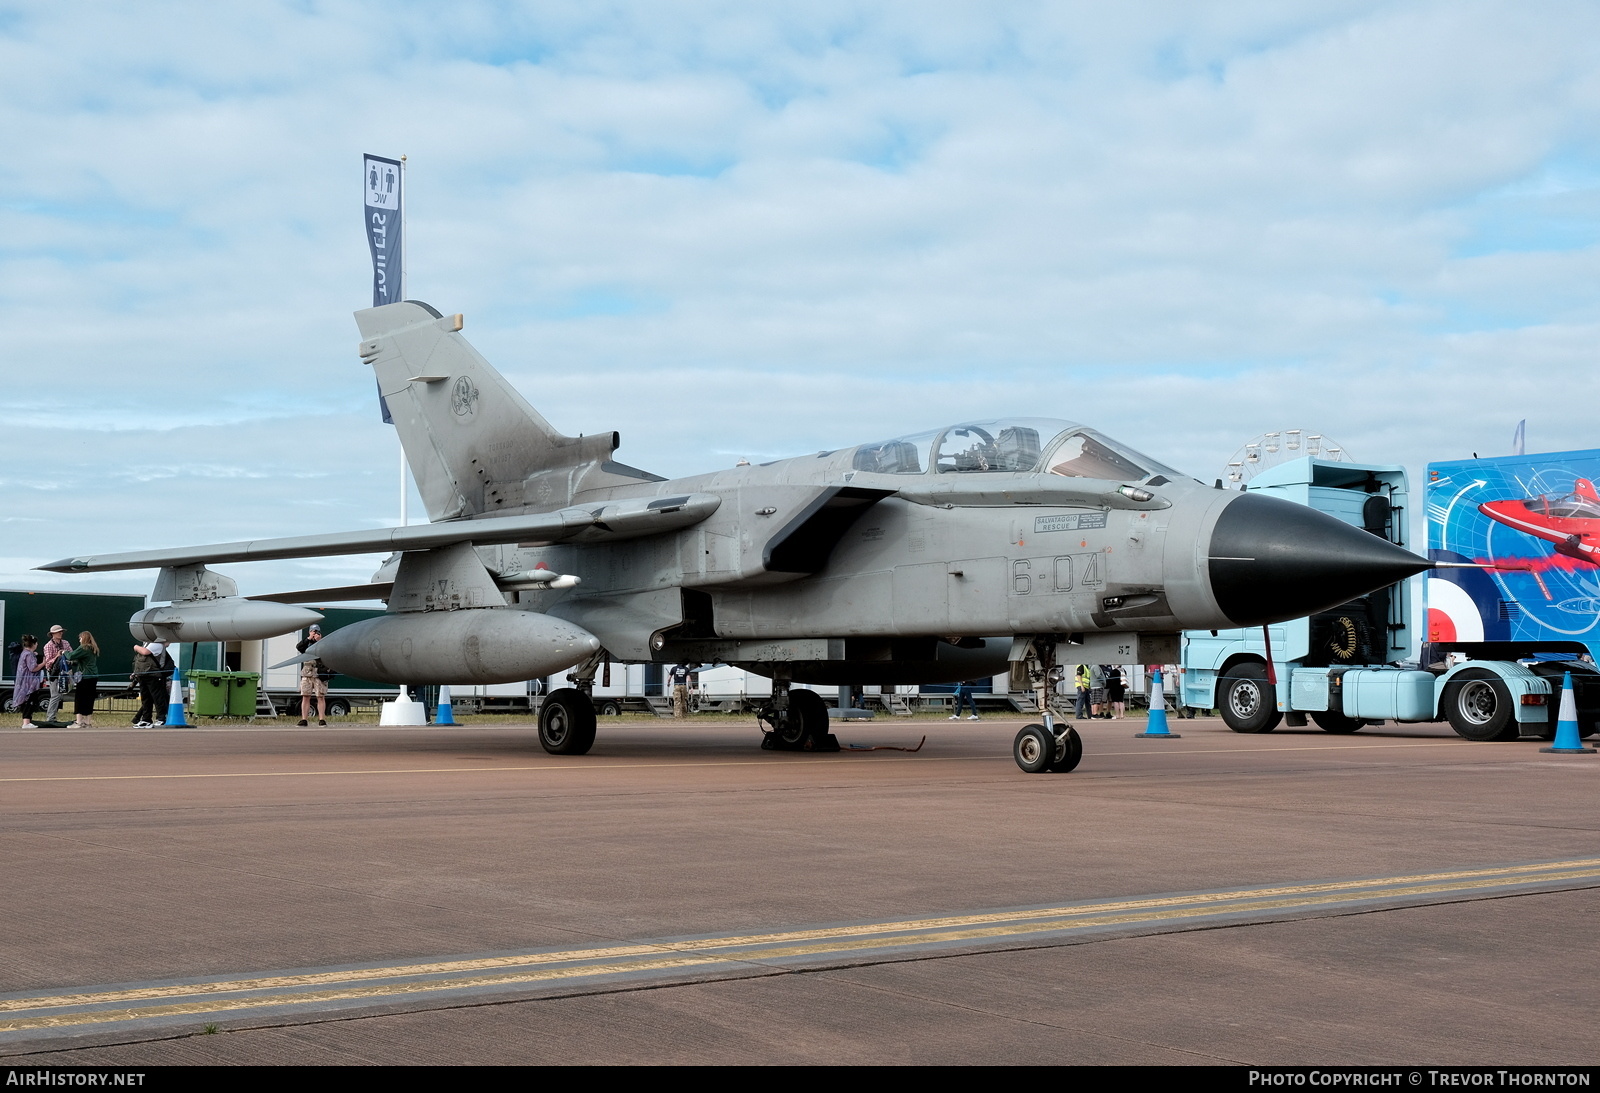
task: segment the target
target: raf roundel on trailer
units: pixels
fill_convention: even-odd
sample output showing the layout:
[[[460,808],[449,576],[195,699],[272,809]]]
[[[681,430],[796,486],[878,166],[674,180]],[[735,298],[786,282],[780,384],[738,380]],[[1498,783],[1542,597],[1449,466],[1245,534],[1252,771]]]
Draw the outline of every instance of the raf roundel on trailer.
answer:
[[[1428,641],[1579,641],[1593,648],[1600,638],[1600,502],[1594,483],[1600,480],[1600,449],[1434,463],[1430,465],[1427,492],[1431,558],[1436,561],[1469,562],[1494,568],[1437,570],[1428,578]]]

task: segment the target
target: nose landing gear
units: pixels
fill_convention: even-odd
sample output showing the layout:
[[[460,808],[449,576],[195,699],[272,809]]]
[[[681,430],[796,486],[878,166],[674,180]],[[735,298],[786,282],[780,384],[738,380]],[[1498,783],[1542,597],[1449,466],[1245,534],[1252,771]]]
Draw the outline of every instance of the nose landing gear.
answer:
[[[1037,638],[1029,643],[1023,662],[1029,679],[1033,684],[1042,715],[1043,724],[1029,724],[1019,731],[1013,742],[1013,757],[1020,769],[1029,773],[1064,773],[1072,771],[1081,761],[1083,750],[1082,738],[1070,724],[1057,723],[1051,704],[1056,683],[1061,677],[1061,670],[1055,663],[1055,639]]]
[[[1046,713],[1046,724],[1030,724],[1021,729],[1013,741],[1013,757],[1020,768],[1027,773],[1066,773],[1072,771],[1081,760],[1083,752],[1082,739],[1071,725],[1055,726],[1053,716]]]

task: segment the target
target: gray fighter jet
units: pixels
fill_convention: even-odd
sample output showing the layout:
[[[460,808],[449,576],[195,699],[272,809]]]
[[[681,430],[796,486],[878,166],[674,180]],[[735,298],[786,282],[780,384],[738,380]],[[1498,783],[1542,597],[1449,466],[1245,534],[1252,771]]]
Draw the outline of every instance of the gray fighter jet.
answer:
[[[1061,664],[1176,661],[1177,631],[1265,624],[1324,610],[1428,568],[1429,563],[1358,528],[1284,500],[1211,488],[1087,426],[1042,417],[960,422],[924,433],[671,481],[614,460],[619,434],[560,435],[462,337],[463,320],[416,301],[358,311],[361,359],[375,371],[432,523],[420,526],[67,558],[39,568],[63,573],[160,567],[154,599],[170,601],[131,620],[135,636],[181,641],[247,639],[297,629],[319,616],[292,603],[384,598],[386,615],[334,631],[315,648],[326,665],[354,677],[390,683],[497,683],[541,677],[570,668],[573,685],[547,695],[538,718],[541,744],[553,754],[586,753],[597,731],[588,689],[603,662],[729,663],[773,679],[762,746],[781,749],[836,748],[822,697],[792,682],[829,685],[955,682],[1020,667],[1039,693],[1044,724],[1019,733],[1016,756],[1026,770],[1071,770],[1082,744],[1047,708]],[[245,600],[212,563],[393,551],[370,584]]]

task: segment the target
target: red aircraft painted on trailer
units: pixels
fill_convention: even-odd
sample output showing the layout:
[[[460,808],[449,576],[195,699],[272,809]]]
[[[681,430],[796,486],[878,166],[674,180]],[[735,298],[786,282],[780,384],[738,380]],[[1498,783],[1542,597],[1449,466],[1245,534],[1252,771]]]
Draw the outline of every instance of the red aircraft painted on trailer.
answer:
[[[1572,494],[1556,499],[1545,496],[1520,500],[1504,500],[1479,504],[1479,511],[1499,523],[1525,533],[1554,543],[1556,553],[1600,565],[1600,494],[1591,480],[1578,478]]]

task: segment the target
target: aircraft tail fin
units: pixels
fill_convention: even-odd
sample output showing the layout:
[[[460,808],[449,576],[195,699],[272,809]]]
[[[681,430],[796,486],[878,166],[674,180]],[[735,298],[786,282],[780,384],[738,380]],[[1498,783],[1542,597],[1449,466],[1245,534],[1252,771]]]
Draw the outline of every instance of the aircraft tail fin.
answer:
[[[621,438],[613,431],[575,438],[559,434],[462,336],[462,315],[444,316],[426,303],[407,301],[356,312],[362,359],[373,367],[429,515],[435,521],[485,514],[533,512],[567,506],[583,490],[658,478],[610,461]]]

